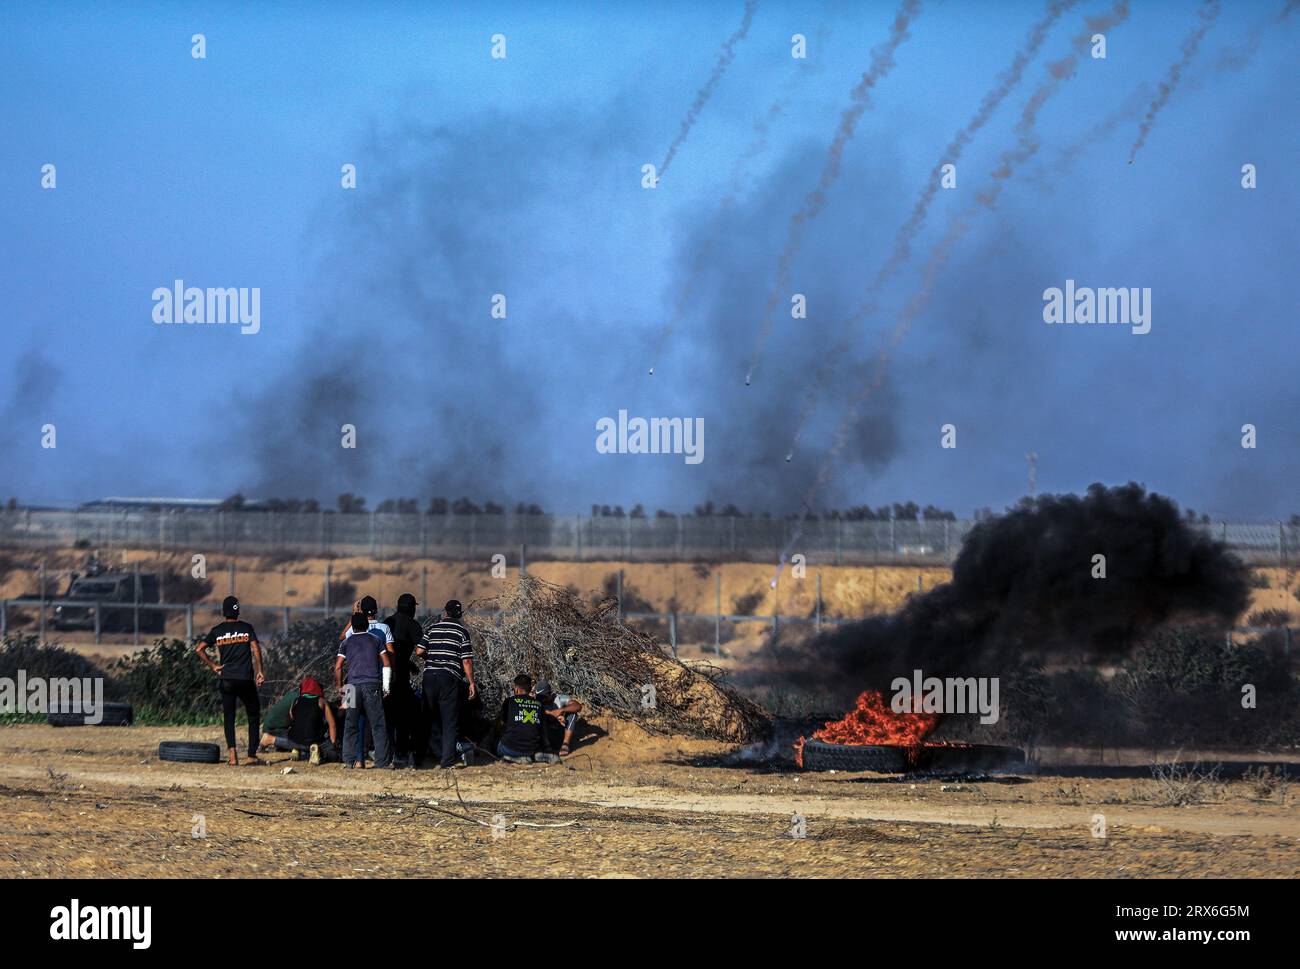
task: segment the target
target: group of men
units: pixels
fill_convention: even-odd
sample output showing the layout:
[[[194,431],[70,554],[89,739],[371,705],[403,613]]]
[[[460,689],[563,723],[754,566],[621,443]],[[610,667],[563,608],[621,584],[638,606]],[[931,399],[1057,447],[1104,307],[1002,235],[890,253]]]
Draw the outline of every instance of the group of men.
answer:
[[[257,688],[265,682],[260,647],[252,625],[239,619],[239,601],[232,595],[223,602],[223,620],[196,645],[197,654],[218,675],[230,764],[239,763],[235,737],[236,706],[242,701],[250,724],[247,763],[261,763],[256,754],[272,749],[289,751],[316,764],[340,759],[345,768],[363,769],[372,750],[374,768],[416,767],[431,752],[441,769],[469,766],[481,734],[472,645],[459,600],[448,600],[438,621],[422,625],[415,619],[418,601],[409,593],[400,596],[394,614],[380,621],[374,596],[362,596],[340,636],[334,668],[335,687],[341,701],[329,703],[318,680],[309,676],[272,707],[262,734]],[[571,696],[554,693],[548,683],[519,674],[499,716],[497,754],[508,763],[556,762],[571,750],[582,704]],[[216,661],[207,653],[216,648]]]

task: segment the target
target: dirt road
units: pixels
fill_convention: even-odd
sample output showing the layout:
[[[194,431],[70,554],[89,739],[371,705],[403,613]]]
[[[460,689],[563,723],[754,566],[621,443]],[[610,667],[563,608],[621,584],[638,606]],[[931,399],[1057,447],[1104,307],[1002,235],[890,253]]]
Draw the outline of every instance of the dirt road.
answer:
[[[155,757],[159,739],[218,740],[216,729],[0,727],[0,876],[140,876],[358,875],[833,876],[1293,876],[1300,868],[1300,824],[1293,794],[1281,789],[1265,796],[1244,780],[1206,790],[1207,803],[1165,807],[1161,788],[1150,778],[1060,776],[1048,770],[1035,776],[948,780],[856,774],[806,774],[760,766],[718,766],[725,748],[713,743],[648,737],[633,727],[605,721],[606,735],[559,767],[495,765],[461,771],[346,771],[337,765],[314,768],[277,754],[262,768],[163,763]],[[790,837],[796,812],[805,819],[805,838]],[[1095,837],[1097,815],[1104,816],[1105,837]]]

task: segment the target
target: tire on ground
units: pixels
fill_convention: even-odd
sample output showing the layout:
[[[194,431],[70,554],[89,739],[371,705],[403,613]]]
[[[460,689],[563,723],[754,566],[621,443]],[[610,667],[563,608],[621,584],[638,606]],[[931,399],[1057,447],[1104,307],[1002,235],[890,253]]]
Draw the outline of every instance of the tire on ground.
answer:
[[[917,765],[919,769],[935,772],[969,771],[1006,772],[1022,771],[1028,766],[1024,749],[1011,746],[975,744],[974,745],[930,746],[923,748]]]
[[[70,708],[51,710],[47,715],[47,723],[52,726],[62,727],[77,726],[124,726],[131,725],[133,721],[133,709],[130,704],[118,702],[104,702],[102,716],[98,723],[87,723],[87,714],[74,711]]]
[[[831,744],[815,740],[807,740],[803,748],[803,767],[809,770],[831,770],[854,771],[867,770],[885,773],[902,773],[909,768],[906,749],[896,746],[874,745],[851,745]]]
[[[220,749],[218,745],[213,743],[178,741],[164,741],[159,744],[158,755],[159,759],[165,761],[196,763],[217,763],[220,759]]]

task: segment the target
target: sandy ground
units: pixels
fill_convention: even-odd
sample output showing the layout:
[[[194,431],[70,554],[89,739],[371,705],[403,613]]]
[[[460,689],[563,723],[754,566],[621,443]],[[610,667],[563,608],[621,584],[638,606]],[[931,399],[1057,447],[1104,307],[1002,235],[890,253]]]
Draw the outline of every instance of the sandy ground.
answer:
[[[1209,792],[1207,803],[1168,808],[1151,778],[1043,766],[1035,776],[955,779],[896,777],[863,773],[807,774],[765,765],[721,766],[727,748],[714,743],[647,736],[634,726],[602,720],[604,733],[559,767],[494,765],[459,771],[345,771],[336,764],[315,768],[276,753],[261,768],[163,763],[155,757],[159,739],[219,740],[215,728],[0,728],[0,877],[98,876],[129,877],[548,875],[716,877],[723,876],[974,876],[1129,877],[1294,876],[1300,869],[1300,826],[1295,793],[1276,792],[1264,798],[1246,781],[1231,781]],[[790,837],[795,812],[806,820],[806,838]],[[1097,814],[1105,815],[1106,837],[1092,836]]]
[[[615,561],[551,562],[529,562],[528,573],[588,593],[599,589],[622,569],[626,592],[649,604],[651,610],[713,615],[720,599],[723,614],[813,616],[820,576],[824,616],[852,618],[894,611],[909,597],[951,579],[948,568],[809,565],[802,579],[787,567],[776,590],[769,586],[775,570],[770,563],[633,563]],[[435,609],[449,597],[468,602],[498,594],[502,580],[491,575],[490,555],[478,561],[339,559],[210,556],[206,564],[214,602],[232,590],[228,566],[235,564],[234,590],[246,604],[322,606],[327,565],[335,583],[351,583],[358,595],[372,593],[387,607],[408,590]],[[706,658],[724,667],[739,666],[770,632],[770,623],[724,624],[723,657],[713,653],[713,623],[705,621],[679,629],[682,656]],[[85,550],[7,553],[10,570],[0,578],[0,599],[34,595],[38,568],[43,560],[49,575],[83,566]],[[1270,608],[1290,611],[1293,624],[1300,622],[1300,579],[1294,569],[1260,568],[1268,587],[1252,589],[1250,612]],[[140,549],[103,553],[115,566],[189,574],[190,556]],[[51,632],[50,638],[110,660],[134,650],[130,634],[108,634],[97,648],[90,632]],[[283,612],[250,612],[248,616],[267,636],[283,624]],[[202,632],[219,619],[212,605],[195,611],[195,629]],[[185,635],[184,616],[179,613],[168,622],[169,635]],[[507,580],[518,575],[517,549],[508,555]],[[785,635],[807,635],[812,625],[785,626]],[[141,642],[147,645],[155,636],[143,633]],[[35,610],[27,609],[27,620],[35,619]],[[55,583],[62,592],[66,578]]]

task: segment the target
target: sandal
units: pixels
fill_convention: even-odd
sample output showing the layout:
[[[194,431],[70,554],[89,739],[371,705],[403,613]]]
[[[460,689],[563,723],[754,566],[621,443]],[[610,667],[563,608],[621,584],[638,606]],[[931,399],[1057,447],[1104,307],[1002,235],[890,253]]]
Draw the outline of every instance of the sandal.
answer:
[[[570,748],[568,744],[563,744],[559,749],[558,754],[562,757],[568,756],[570,753]]]
[[[244,764],[247,766],[259,766],[265,764],[266,762],[260,759],[255,755],[250,755],[245,759]]]

